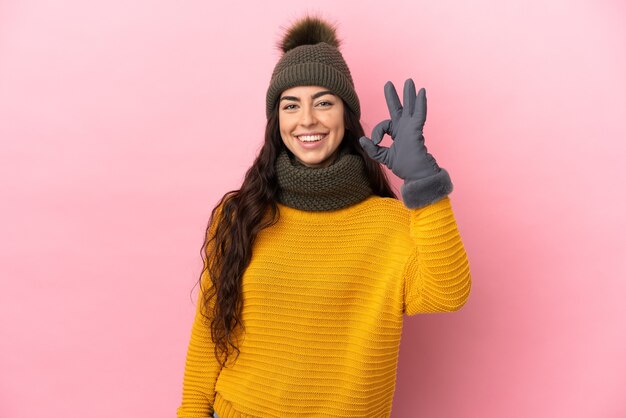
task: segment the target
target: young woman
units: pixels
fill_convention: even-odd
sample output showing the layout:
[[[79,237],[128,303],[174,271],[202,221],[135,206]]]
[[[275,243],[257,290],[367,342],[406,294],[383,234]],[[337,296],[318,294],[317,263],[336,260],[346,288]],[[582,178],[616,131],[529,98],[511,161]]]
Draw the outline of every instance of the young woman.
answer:
[[[390,81],[384,90],[391,117],[375,126],[371,140],[365,137],[360,121],[360,104],[350,72],[341,54],[333,26],[318,18],[306,16],[288,29],[280,44],[284,53],[274,69],[267,93],[265,142],[239,190],[227,192],[212,211],[203,248],[204,269],[199,280],[200,292],[188,350],[184,377],[182,402],[177,417],[386,417],[391,414],[403,315],[456,311],[466,304],[471,284],[469,265],[448,196],[452,190],[450,178],[426,149],[422,132],[426,117],[425,89],[416,94],[412,79],[405,82],[402,104]],[[402,200],[396,198],[380,164],[384,164],[404,182],[401,188]],[[390,148],[378,145],[386,133],[394,139]]]

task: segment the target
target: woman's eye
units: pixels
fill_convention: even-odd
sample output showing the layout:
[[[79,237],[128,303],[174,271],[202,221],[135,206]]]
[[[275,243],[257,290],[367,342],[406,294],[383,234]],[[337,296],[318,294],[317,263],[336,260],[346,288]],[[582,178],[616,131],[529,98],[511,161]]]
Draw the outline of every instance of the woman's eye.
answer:
[[[282,109],[287,110],[291,110],[293,105],[294,107],[295,105],[293,104],[291,104],[286,106]]]
[[[327,106],[332,105],[332,103],[327,101],[323,101],[319,103],[321,105],[326,104]]]

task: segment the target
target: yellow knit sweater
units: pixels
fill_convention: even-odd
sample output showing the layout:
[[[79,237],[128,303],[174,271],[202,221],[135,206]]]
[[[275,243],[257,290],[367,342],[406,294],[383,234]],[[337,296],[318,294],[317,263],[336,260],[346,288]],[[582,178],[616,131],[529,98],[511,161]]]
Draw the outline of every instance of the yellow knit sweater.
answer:
[[[279,204],[280,218],[278,223],[262,231],[254,244],[252,260],[243,277],[243,320],[246,330],[236,363],[221,369],[214,358],[210,330],[197,311],[191,333],[184,376],[182,405],[177,410],[178,417],[210,417],[214,409],[220,418],[277,417],[389,417],[395,388],[398,353],[404,314],[456,311],[464,305],[470,293],[471,281],[468,261],[448,197],[420,209],[407,209],[400,200],[372,195],[359,203],[339,210],[320,212],[303,211]]]

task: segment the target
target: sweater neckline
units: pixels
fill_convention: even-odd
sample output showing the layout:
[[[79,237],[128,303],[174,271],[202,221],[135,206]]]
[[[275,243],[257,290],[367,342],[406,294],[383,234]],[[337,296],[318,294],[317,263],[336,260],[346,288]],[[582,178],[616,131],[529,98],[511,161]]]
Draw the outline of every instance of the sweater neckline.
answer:
[[[362,210],[363,206],[369,204],[371,200],[380,197],[373,194],[355,204],[336,209],[321,211],[313,211],[300,209],[286,205],[278,201],[276,202],[282,217],[284,216],[290,219],[295,218],[300,220],[304,220],[308,222],[315,222],[320,219],[320,223],[326,222],[330,218],[341,220],[348,217],[354,216],[355,213]]]

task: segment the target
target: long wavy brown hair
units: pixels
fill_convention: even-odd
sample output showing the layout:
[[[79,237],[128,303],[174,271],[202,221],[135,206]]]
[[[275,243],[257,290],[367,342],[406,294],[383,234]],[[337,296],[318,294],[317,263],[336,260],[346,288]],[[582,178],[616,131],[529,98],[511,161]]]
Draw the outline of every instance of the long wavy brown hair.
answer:
[[[227,192],[213,209],[206,230],[206,237],[201,250],[204,268],[199,278],[201,309],[205,322],[210,325],[215,357],[223,367],[227,367],[226,363],[234,349],[239,356],[239,338],[245,330],[241,317],[243,304],[241,288],[243,274],[251,259],[253,246],[257,235],[263,229],[275,224],[279,219],[279,212],[276,200],[278,186],[274,164],[279,153],[284,149],[292,155],[283,143],[280,135],[277,103],[267,121],[264,144],[252,165],[247,171],[240,189]],[[368,156],[357,141],[364,133],[359,117],[344,103],[344,114],[345,132],[340,147],[348,147],[350,153],[358,155],[364,160],[367,176],[374,194],[383,197],[397,198],[382,167]]]

